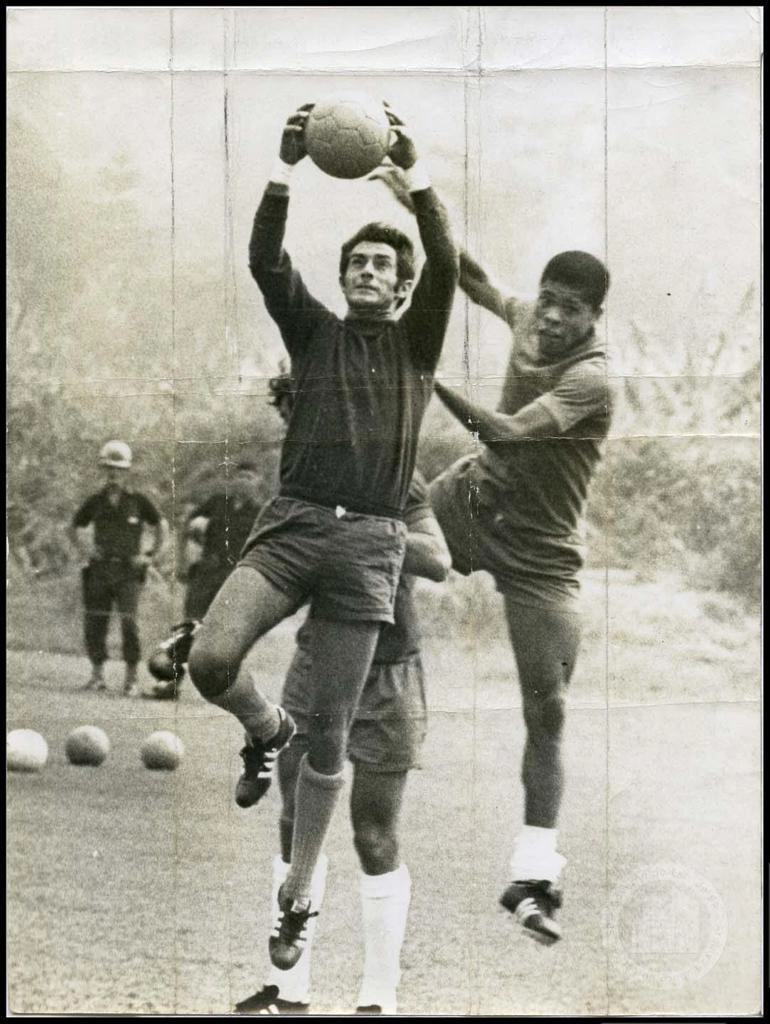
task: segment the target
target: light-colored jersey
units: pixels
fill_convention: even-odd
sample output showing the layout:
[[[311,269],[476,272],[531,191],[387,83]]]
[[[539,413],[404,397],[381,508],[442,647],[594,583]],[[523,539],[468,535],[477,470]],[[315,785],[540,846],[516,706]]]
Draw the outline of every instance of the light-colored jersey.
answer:
[[[511,416],[534,401],[544,406],[553,421],[553,436],[487,446],[479,456],[475,474],[482,503],[493,506],[509,531],[511,545],[521,552],[524,572],[540,564],[546,572],[558,564],[564,572],[575,571],[583,562],[583,519],[590,481],[600,459],[602,444],[608,433],[613,408],[604,347],[594,332],[565,358],[550,362],[541,357],[533,308],[509,300],[505,309],[513,340],[499,411]]]

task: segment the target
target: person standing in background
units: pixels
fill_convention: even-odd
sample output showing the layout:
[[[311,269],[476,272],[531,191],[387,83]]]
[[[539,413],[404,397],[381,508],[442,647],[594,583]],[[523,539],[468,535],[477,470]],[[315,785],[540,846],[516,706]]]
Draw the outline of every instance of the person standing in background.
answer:
[[[174,627],[171,644],[175,642],[177,635],[195,627],[205,615],[209,606],[235,565],[256,518],[264,504],[258,463],[253,459],[244,456],[237,462],[234,476],[218,487],[188,514],[185,529],[185,575],[181,577],[186,583],[184,610],[185,621]],[[179,688],[185,673],[185,666],[173,660],[162,646],[150,660],[148,667],[158,681],[146,697],[162,700],[171,700],[179,697]]]
[[[84,634],[86,650],[92,666],[91,675],[83,689],[105,690],[104,664],[107,659],[106,641],[112,608],[116,608],[120,618],[122,638],[122,655],[125,663],[124,694],[132,697],[137,691],[137,667],[142,654],[137,619],[138,602],[148,569],[160,559],[166,548],[168,537],[167,524],[150,498],[130,487],[128,475],[132,465],[132,451],[124,441],[111,440],[102,447],[98,460],[104,475],[104,486],[86,499],[74,515],[70,529],[70,537],[83,559],[82,580],[84,608]],[[149,527],[153,537],[152,548],[143,551],[144,527]],[[88,536],[88,527],[94,528],[92,538]]]

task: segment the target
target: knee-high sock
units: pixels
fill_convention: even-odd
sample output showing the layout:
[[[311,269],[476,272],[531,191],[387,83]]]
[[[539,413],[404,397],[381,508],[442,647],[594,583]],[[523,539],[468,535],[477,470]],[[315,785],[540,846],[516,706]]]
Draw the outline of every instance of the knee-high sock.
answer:
[[[311,881],[344,780],[342,772],[332,775],[324,775],[315,771],[310,765],[306,754],[301,761],[297,781],[295,800],[294,827],[292,843],[292,861],[284,887],[284,894],[295,900],[311,899]]]
[[[265,698],[257,689],[253,680],[249,674],[244,672],[240,674],[230,686],[216,697],[211,698],[210,702],[233,714],[241,723],[248,734],[262,741],[267,741],[276,735],[280,724],[280,720],[276,706]]]
[[[365,956],[363,978],[358,1001],[359,1006],[380,1005],[386,1015],[396,1013],[396,994],[400,976],[400,956],[404,938],[411,894],[411,879],[406,865],[402,864],[395,870],[382,875],[361,875],[361,894]]]
[[[278,986],[281,998],[294,1002],[308,1003],[310,999],[310,983],[312,946],[318,918],[310,918],[306,926],[304,951],[302,956],[295,966],[287,970],[279,970],[271,965],[266,984]],[[311,883],[311,902],[314,909],[319,909],[323,901],[329,859],[321,852]],[[279,855],[273,861],[272,912],[273,925],[277,924],[279,911],[278,904],[278,891],[288,875],[289,867]]]
[[[557,881],[566,859],[556,851],[558,830],[525,825],[516,840],[510,862],[511,879],[515,881],[538,880],[546,880],[553,883]]]

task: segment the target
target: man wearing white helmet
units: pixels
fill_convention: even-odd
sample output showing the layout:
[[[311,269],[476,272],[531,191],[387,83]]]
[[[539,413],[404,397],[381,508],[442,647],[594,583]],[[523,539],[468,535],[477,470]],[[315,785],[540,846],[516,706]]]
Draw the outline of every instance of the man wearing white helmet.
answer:
[[[122,634],[122,655],[126,665],[124,693],[131,696],[137,692],[137,668],[141,655],[137,618],[138,599],[148,569],[162,554],[167,542],[168,526],[151,500],[128,485],[127,476],[132,464],[131,448],[123,441],[113,440],[106,443],[100,451],[99,462],[104,474],[104,487],[85,500],[72,519],[71,535],[83,558],[84,635],[87,653],[92,665],[92,672],[85,689],[106,689],[102,666],[107,659],[106,642],[110,616],[114,606],[119,614]],[[143,550],[144,527],[149,527],[153,540],[150,550]],[[87,532],[89,527],[93,528],[92,537]]]

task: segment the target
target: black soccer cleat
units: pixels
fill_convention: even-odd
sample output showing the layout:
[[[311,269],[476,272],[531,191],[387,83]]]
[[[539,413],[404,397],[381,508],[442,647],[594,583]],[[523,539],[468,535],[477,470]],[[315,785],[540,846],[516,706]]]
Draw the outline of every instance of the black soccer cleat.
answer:
[[[237,1004],[234,1008],[234,1013],[261,1015],[309,1015],[310,1003],[295,1002],[283,999],[279,996],[279,988],[275,985],[266,985],[258,992]]]
[[[383,1015],[383,1008],[377,1004],[371,1004],[373,1005],[361,1006],[356,1007],[355,1014],[358,1015]]]
[[[195,620],[187,620],[174,627],[170,636],[159,644],[148,661],[148,669],[153,677],[160,682],[178,682],[184,677],[194,636],[201,624]]]
[[[562,935],[561,927],[555,919],[555,911],[562,906],[562,894],[548,881],[529,880],[512,882],[500,898],[501,905],[513,914],[517,921],[533,939],[545,945],[551,945],[560,939]]]
[[[290,742],[296,731],[295,723],[289,714],[282,708],[278,707],[280,719],[279,729],[272,739],[264,743],[252,737],[247,737],[247,742],[240,753],[244,763],[244,769],[236,785],[235,800],[239,807],[246,808],[251,807],[263,797],[270,787],[277,757],[281,750]]]
[[[310,911],[310,900],[297,900],[283,896],[283,886],[278,893],[279,914],[277,923],[269,938],[269,953],[271,962],[278,970],[289,970],[297,963],[302,954],[306,939],[306,930],[309,919],[318,916],[318,911]]]

